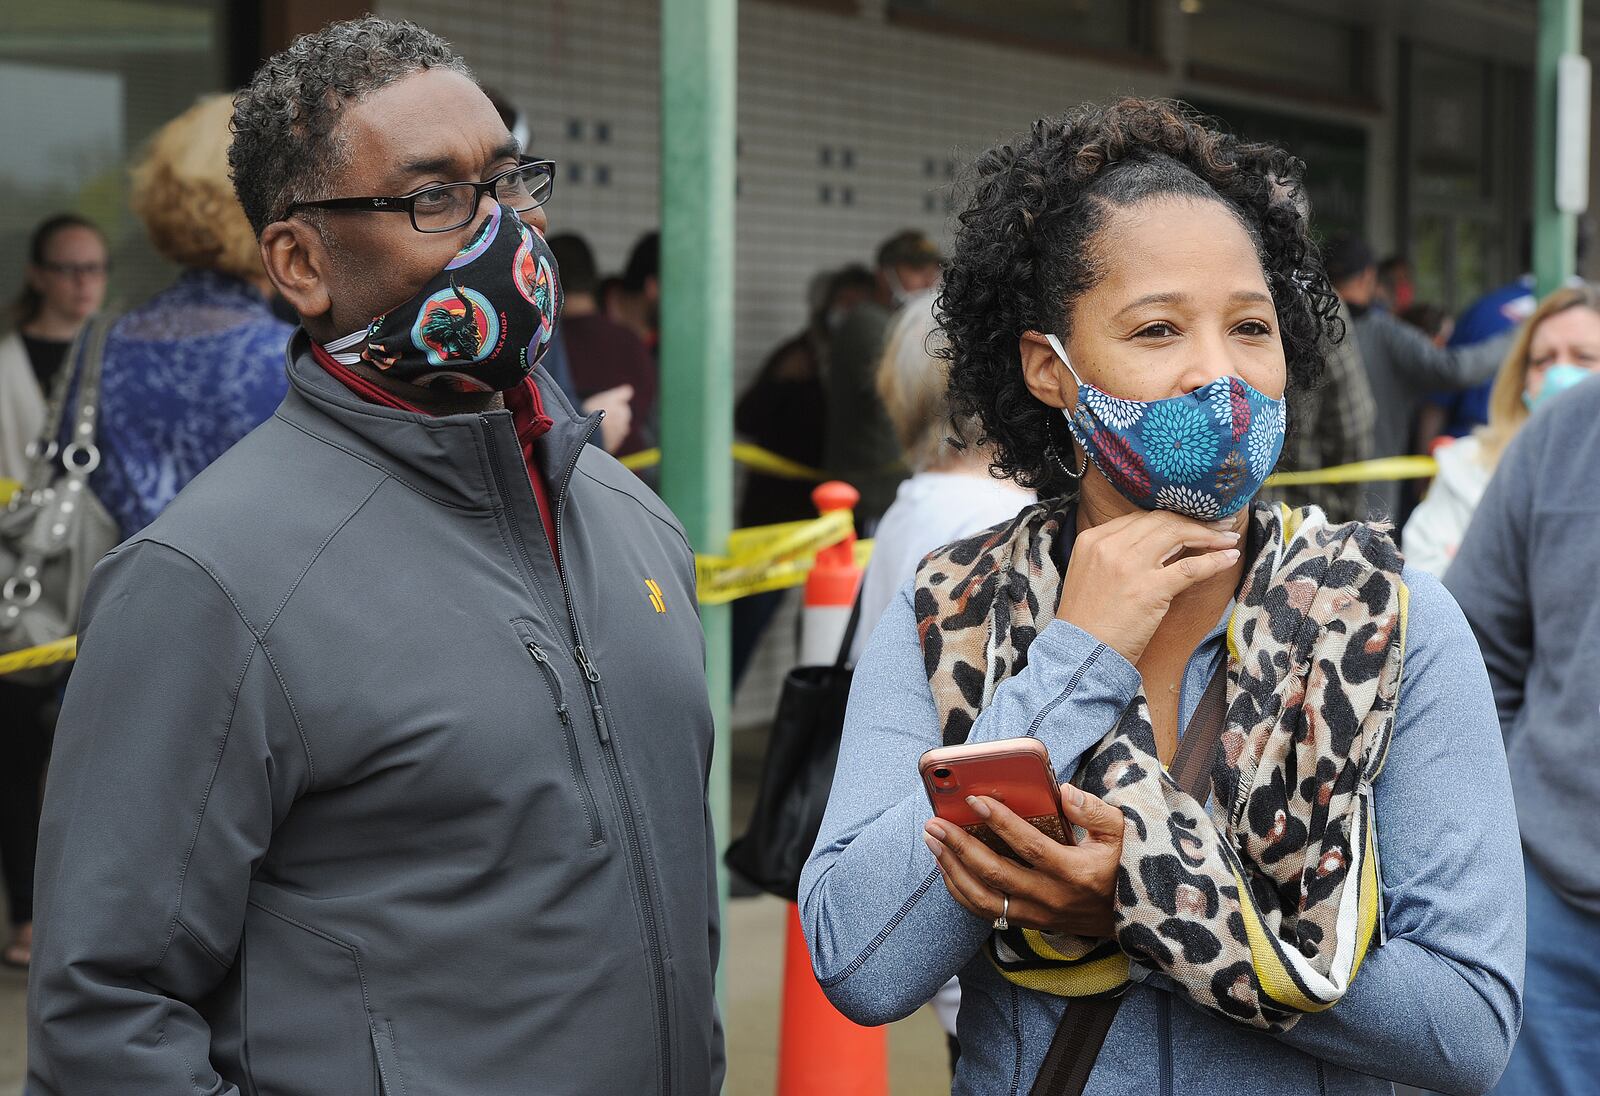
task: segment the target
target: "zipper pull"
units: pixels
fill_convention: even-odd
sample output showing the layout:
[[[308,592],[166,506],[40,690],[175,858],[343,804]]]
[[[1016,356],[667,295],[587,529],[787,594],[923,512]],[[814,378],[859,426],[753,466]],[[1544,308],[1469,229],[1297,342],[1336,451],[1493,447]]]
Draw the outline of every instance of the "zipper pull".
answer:
[[[595,685],[601,681],[601,676],[590,661],[581,645],[575,645],[574,650],[574,655],[587,681]]]
[[[542,665],[549,665],[549,660],[548,655],[536,644],[530,642],[525,644],[527,651],[534,660]]]

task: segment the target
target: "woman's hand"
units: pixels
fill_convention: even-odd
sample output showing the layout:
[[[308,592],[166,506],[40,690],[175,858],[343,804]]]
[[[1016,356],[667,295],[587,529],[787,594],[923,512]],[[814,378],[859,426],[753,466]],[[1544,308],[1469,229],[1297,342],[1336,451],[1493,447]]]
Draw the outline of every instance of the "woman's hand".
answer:
[[[1235,518],[1209,524],[1171,512],[1153,511],[1125,515],[1079,533],[1073,543],[1056,617],[1078,627],[1121,654],[1128,662],[1136,665],[1177,595],[1228,570],[1239,561],[1239,533],[1232,530]],[[1180,555],[1188,549],[1196,554]]]
[[[985,920],[996,920],[1004,910],[1008,920],[1020,926],[1054,933],[1106,938],[1113,936],[1113,895],[1121,854],[1124,820],[1121,812],[1093,795],[1063,783],[1061,790],[1066,820],[1088,831],[1081,845],[1060,845],[1000,802],[990,797],[972,797],[969,802],[995,833],[1026,861],[1026,867],[999,855],[959,827],[938,818],[928,821],[924,836],[940,867],[945,886],[960,905]]]

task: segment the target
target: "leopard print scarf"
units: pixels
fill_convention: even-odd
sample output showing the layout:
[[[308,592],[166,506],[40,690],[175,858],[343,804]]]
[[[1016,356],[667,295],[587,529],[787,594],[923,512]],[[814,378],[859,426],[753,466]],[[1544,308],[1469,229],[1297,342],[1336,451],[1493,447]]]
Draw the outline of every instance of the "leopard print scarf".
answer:
[[[1113,991],[1128,981],[1130,958],[1169,977],[1196,1003],[1234,1021],[1270,1031],[1288,1030],[1302,1014],[1330,1008],[1347,991],[1368,949],[1380,913],[1371,787],[1384,762],[1401,678],[1406,602],[1401,556],[1383,528],[1365,524],[1331,525],[1320,511],[1257,505],[1252,512],[1252,559],[1228,626],[1227,713],[1212,773],[1214,815],[1174,785],[1159,760],[1144,693],[1085,758],[1072,782],[1123,810],[1126,824],[1116,897],[1115,940],[1091,940],[1012,928],[992,934],[987,951],[1004,977],[1025,987],[1068,997]],[[1062,579],[1051,549],[1075,531],[1072,506],[1055,500],[1031,507],[1005,526],[935,552],[919,566],[914,601],[925,664],[946,744],[962,742],[1005,680],[1023,668],[1032,639],[1054,619]]]

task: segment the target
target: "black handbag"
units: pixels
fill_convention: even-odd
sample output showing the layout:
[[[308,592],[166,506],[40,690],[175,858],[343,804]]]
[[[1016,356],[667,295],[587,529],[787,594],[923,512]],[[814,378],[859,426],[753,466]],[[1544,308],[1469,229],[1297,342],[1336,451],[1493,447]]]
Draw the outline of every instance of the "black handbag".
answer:
[[[756,802],[748,831],[730,845],[724,857],[727,866],[764,890],[792,902],[797,900],[800,872],[815,843],[830,792],[839,749],[853,672],[847,661],[860,618],[862,603],[858,594],[834,664],[796,667],[786,675],[771,729]]]

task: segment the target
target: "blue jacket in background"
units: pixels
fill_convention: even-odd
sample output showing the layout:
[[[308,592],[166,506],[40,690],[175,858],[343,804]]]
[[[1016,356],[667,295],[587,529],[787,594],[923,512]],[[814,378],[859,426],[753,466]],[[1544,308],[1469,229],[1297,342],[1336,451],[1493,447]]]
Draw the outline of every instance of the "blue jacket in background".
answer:
[[[90,484],[126,539],[150,524],[191,480],[276,410],[289,388],[283,358],[293,327],[274,316],[265,298],[244,280],[214,272],[188,269],[172,285],[118,320],[109,335],[104,358],[98,443],[103,462]]]
[[[1135,970],[1142,983],[1129,990],[1085,1091],[1092,1096],[1316,1096],[1391,1093],[1390,1079],[1445,1093],[1483,1093],[1499,1078],[1519,1028],[1524,954],[1523,874],[1510,786],[1488,681],[1471,632],[1455,604],[1433,576],[1407,568],[1410,608],[1405,669],[1391,751],[1374,791],[1387,941],[1370,952],[1349,992],[1338,1004],[1278,1036],[1244,1028],[1191,1004],[1166,977]],[[1004,981],[981,949],[992,928],[951,899],[921,833],[931,812],[916,769],[920,753],[941,743],[940,725],[925,673],[909,584],[889,607],[856,670],[835,782],[821,831],[800,883],[802,918],[818,978],[832,1002],[858,1023],[881,1024],[911,1014],[950,976],[959,974],[963,991],[955,1094],[1018,1096],[1032,1084],[1064,1008],[1064,1000]],[[1118,654],[1073,625],[1055,620],[1038,634],[1022,671],[1002,684],[971,730],[972,743],[1024,735],[1034,726],[1064,781],[1141,688],[1139,672]],[[1181,725],[1186,725],[1225,650],[1224,628],[1231,606],[1188,663],[1181,689]]]
[[[1513,329],[1532,313],[1537,303],[1532,275],[1526,275],[1478,298],[1461,313],[1447,346],[1455,348],[1477,345]],[[1494,381],[1493,377],[1465,391],[1441,393],[1433,397],[1431,402],[1448,410],[1445,434],[1462,438],[1488,421],[1489,400]]]

